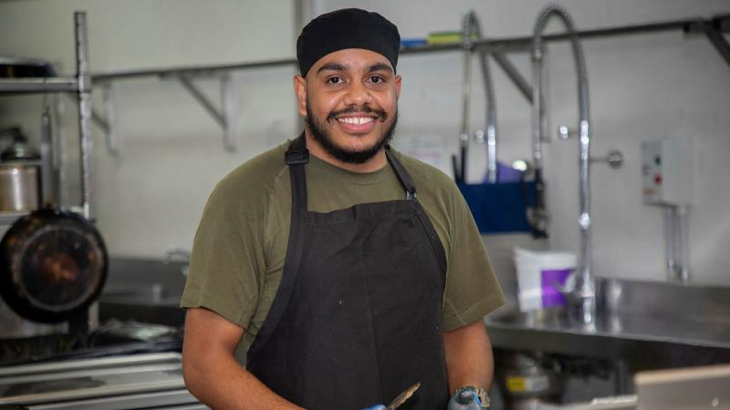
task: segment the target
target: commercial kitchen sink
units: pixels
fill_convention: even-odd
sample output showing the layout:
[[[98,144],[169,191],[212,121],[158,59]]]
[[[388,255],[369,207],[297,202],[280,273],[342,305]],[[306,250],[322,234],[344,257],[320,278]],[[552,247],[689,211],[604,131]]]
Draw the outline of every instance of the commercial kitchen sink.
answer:
[[[719,363],[730,363],[730,288],[715,286],[692,286],[666,283],[597,278],[597,292],[598,312],[596,322],[589,326],[573,322],[562,308],[528,312],[520,312],[514,308],[499,309],[484,319],[494,348],[502,349],[534,351],[592,358],[626,361],[633,370],[666,367],[680,367]]]
[[[182,326],[185,314],[184,310],[179,308],[180,299],[184,287],[185,279],[180,272],[180,263],[165,264],[160,260],[128,259],[114,258],[110,265],[110,273],[108,282],[99,300],[100,322],[111,319],[128,320],[172,326]]]

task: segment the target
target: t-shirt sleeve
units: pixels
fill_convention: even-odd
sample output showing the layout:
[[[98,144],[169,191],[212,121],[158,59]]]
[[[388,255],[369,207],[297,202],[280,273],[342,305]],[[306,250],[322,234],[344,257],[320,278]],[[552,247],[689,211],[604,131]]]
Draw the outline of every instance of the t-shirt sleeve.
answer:
[[[259,298],[258,273],[264,270],[263,231],[264,211],[258,203],[250,200],[252,197],[243,193],[240,185],[230,179],[223,179],[215,188],[206,205],[194,240],[189,273],[181,301],[182,308],[201,307],[214,311],[225,319],[246,329],[254,313]]]
[[[443,314],[443,326],[445,331],[453,330],[481,319],[490,312],[505,303],[505,299],[497,280],[491,263],[471,213],[466,202],[456,187],[453,188],[453,209],[451,217],[450,236],[452,240],[450,248],[449,263],[447,274]]]

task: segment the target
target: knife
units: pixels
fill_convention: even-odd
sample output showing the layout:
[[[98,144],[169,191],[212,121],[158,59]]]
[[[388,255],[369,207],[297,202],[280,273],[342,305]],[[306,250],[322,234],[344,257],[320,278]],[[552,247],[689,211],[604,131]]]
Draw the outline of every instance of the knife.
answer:
[[[407,401],[420,387],[420,381],[408,388],[400,394],[387,406],[386,410],[393,410],[397,408]]]

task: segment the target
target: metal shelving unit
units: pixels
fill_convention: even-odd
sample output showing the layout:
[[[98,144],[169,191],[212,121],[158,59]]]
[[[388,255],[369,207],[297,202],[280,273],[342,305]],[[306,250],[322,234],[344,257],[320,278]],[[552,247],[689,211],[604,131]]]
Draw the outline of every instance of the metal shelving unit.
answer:
[[[88,51],[86,13],[82,12],[74,12],[75,34],[76,68],[77,72],[75,77],[0,79],[0,96],[34,94],[63,93],[71,93],[75,97],[78,108],[78,120],[79,126],[82,199],[82,212],[84,217],[93,221],[95,214],[93,199],[92,168],[92,162],[93,144],[91,132],[91,87],[92,79],[88,69]],[[10,225],[17,219],[28,213],[6,213],[0,215],[0,226]]]

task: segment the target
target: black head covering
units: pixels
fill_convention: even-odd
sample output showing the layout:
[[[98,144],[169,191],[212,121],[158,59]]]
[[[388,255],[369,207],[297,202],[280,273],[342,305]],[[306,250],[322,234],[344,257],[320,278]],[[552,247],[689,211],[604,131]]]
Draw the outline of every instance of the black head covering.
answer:
[[[360,9],[350,8],[335,11],[318,16],[304,27],[297,41],[297,59],[301,75],[305,76],[311,67],[321,58],[330,53],[344,49],[355,48],[367,49],[378,53],[389,59],[395,71],[400,45],[400,37],[397,27],[378,13],[370,12]]]

